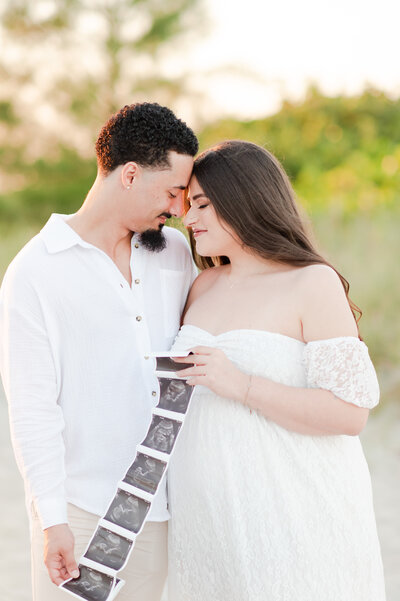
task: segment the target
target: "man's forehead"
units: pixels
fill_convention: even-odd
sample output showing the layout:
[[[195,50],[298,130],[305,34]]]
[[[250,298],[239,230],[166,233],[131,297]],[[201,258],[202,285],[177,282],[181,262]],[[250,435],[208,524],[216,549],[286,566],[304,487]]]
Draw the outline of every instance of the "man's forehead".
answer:
[[[169,156],[170,168],[172,173],[176,173],[185,174],[185,176],[190,176],[193,168],[193,164],[194,160],[192,156],[189,155],[179,154],[175,152],[171,152]]]

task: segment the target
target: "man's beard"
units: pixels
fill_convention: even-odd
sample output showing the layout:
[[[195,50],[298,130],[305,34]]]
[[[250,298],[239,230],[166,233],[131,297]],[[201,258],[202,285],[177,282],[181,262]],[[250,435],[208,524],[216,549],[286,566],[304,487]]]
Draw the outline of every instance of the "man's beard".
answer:
[[[143,247],[150,251],[155,252],[159,252],[166,248],[167,242],[166,238],[163,232],[162,233],[163,224],[160,224],[159,229],[150,229],[146,230],[140,234],[139,240]]]

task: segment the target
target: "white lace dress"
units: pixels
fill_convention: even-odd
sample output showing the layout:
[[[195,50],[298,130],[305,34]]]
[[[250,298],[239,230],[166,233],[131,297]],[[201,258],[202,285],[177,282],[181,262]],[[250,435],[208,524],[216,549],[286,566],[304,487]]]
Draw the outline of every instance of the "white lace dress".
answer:
[[[358,437],[341,435],[329,436],[300,435],[286,430],[239,403],[219,397],[205,387],[197,387],[170,465],[168,482],[171,513],[169,547],[169,601],[383,601],[385,597],[382,565],[374,515],[369,472]],[[290,337],[258,330],[234,330],[215,336],[195,326],[187,325],[182,327],[173,349],[189,348],[198,344],[219,347],[243,371],[293,386],[327,388],[344,401],[371,408],[378,402],[379,390],[374,370],[365,344],[352,337],[316,341],[306,345]]]

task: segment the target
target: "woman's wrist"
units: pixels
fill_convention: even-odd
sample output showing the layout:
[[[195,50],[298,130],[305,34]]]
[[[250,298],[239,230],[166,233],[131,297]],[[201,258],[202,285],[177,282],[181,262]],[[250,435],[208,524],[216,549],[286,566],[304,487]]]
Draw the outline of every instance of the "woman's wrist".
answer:
[[[252,384],[252,380],[253,376],[252,375],[248,375],[247,382],[247,388],[245,393],[244,402],[243,400],[244,405],[249,406],[249,396]]]
[[[252,376],[243,372],[239,371],[237,376],[239,377],[235,378],[233,393],[231,398],[244,405],[247,405],[248,403],[249,394],[252,382]]]

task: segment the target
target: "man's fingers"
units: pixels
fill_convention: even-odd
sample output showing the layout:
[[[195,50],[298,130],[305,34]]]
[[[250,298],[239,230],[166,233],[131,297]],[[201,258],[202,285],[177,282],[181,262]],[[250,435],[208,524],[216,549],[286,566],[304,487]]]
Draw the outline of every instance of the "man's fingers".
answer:
[[[63,566],[60,571],[60,574],[61,576],[64,580],[70,578],[70,576],[66,568]]]
[[[69,551],[64,554],[65,567],[70,577],[74,578],[78,578],[79,576],[79,570],[74,556],[73,551]]]
[[[69,577],[68,575],[64,577],[62,573],[62,570],[58,567],[48,566],[48,570],[49,576],[52,582],[57,585],[57,586],[61,584]]]
[[[70,566],[70,571],[66,566],[63,561],[48,565],[48,570],[49,576],[52,582],[58,586],[71,577],[75,578],[79,576],[79,571],[76,564],[75,559],[73,559],[73,563],[69,564]]]

